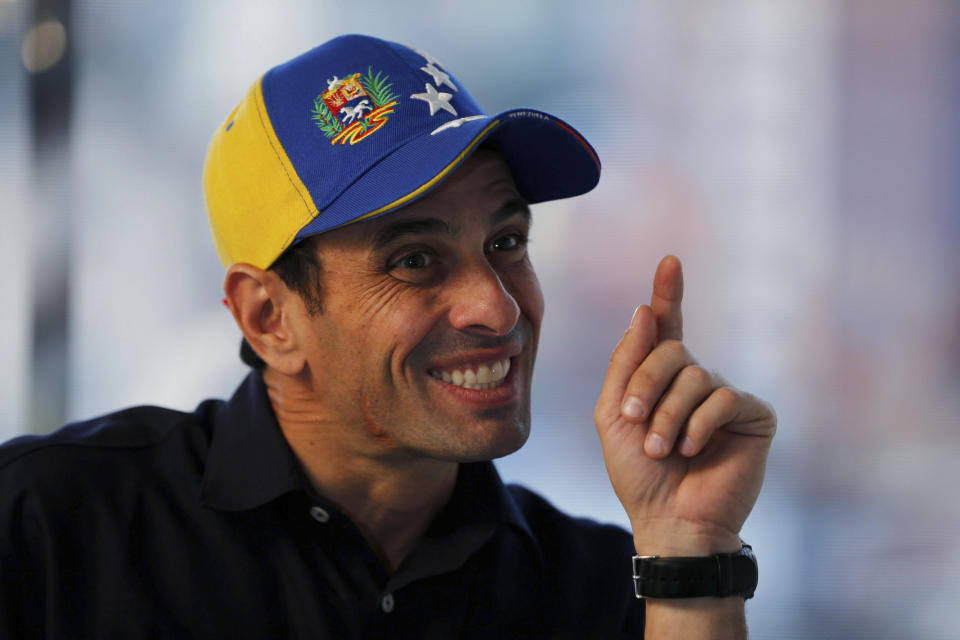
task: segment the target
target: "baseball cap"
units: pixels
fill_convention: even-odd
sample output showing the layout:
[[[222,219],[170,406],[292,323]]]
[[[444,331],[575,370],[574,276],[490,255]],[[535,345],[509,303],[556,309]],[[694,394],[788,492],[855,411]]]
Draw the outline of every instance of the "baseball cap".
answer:
[[[601,167],[596,152],[580,133],[557,117],[534,109],[511,109],[492,116],[485,113],[446,66],[428,54],[406,46],[363,35],[341,36],[271,69],[258,79],[214,134],[206,157],[203,182],[207,209],[217,252],[225,266],[242,261],[265,269],[290,246],[308,236],[394,211],[422,197],[448,177],[483,142],[497,149],[509,166],[519,191],[531,204],[583,194],[598,183]]]

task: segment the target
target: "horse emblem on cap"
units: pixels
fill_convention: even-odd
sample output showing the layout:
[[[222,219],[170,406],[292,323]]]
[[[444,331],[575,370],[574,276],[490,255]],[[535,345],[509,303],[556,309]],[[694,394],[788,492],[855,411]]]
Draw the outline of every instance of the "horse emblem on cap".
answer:
[[[335,75],[327,80],[327,90],[315,97],[312,119],[332,144],[348,144],[353,145],[372,134],[387,123],[389,114],[394,112],[399,96],[392,91],[392,84],[388,82],[389,77],[378,71],[375,75],[371,66],[365,76],[358,72],[343,78]]]

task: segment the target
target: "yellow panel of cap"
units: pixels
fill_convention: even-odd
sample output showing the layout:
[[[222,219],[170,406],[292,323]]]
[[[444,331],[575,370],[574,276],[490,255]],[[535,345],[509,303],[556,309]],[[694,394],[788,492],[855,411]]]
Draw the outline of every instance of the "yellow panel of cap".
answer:
[[[262,76],[250,89],[244,99],[216,132],[208,150],[204,176],[204,187],[211,226],[217,251],[224,266],[243,261],[265,270],[292,243],[300,229],[317,215],[317,209],[310,195],[276,136],[263,102]]]

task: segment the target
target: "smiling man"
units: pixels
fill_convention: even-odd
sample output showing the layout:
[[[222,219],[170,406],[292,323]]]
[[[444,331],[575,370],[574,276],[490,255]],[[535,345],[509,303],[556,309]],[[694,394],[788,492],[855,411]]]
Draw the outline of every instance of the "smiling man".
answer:
[[[389,571],[397,568],[454,489],[459,462],[496,459],[523,446],[530,432],[530,385],[544,301],[526,251],[531,213],[516,189],[508,167],[497,153],[481,148],[433,192],[393,214],[317,235],[310,248],[323,267],[316,296],[322,309],[314,313],[272,273],[242,262],[230,265],[226,279],[227,301],[249,342],[264,361],[263,378],[282,432],[315,487],[341,508],[369,539]]]
[[[682,277],[677,259],[665,258],[655,274],[652,301],[638,308],[612,358],[594,416],[611,482],[631,522],[632,532],[565,515],[528,489],[503,485],[490,461],[519,449],[530,434],[530,392],[544,303],[527,251],[532,203],[585,193],[599,180],[600,164],[591,146],[570,126],[547,114],[522,108],[488,117],[441,62],[412,48],[362,36],[337,38],[264,74],[216,132],[208,154],[203,182],[215,243],[226,269],[225,300],[245,338],[240,353],[253,370],[230,401],[206,401],[193,414],[142,406],[66,427],[51,436],[19,439],[0,448],[0,631],[4,637],[491,638],[743,637],[745,601],[756,587],[756,560],[737,536],[757,497],[776,420],[768,405],[701,368],[682,344]]]

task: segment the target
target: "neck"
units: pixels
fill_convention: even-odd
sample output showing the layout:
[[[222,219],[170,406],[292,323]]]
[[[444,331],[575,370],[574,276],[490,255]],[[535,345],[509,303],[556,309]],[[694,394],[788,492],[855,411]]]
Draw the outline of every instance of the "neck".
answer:
[[[435,516],[447,502],[455,486],[458,467],[457,463],[416,457],[388,445],[364,429],[338,423],[326,415],[309,386],[300,380],[277,373],[268,368],[262,373],[271,404],[282,431],[315,490],[342,510],[359,529],[389,572],[393,573],[414,547]]]

